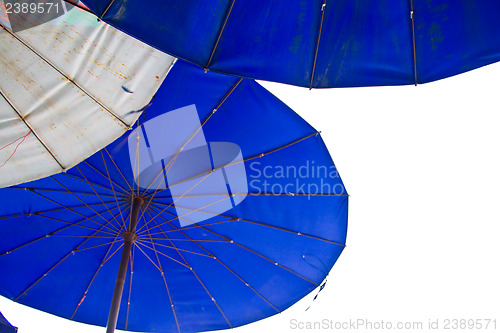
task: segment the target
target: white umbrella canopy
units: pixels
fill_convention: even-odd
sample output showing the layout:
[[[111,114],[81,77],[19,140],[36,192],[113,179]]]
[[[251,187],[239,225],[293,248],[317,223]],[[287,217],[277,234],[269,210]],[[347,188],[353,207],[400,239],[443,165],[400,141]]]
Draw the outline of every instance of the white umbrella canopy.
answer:
[[[98,20],[91,14],[67,4],[60,16],[44,23],[33,23],[28,15],[5,15],[0,23],[0,188],[40,178],[63,171],[75,165],[121,136],[137,119],[141,110],[149,103],[171,67],[175,59]],[[26,29],[15,29],[24,17],[29,24]],[[7,6],[0,0],[4,11]]]

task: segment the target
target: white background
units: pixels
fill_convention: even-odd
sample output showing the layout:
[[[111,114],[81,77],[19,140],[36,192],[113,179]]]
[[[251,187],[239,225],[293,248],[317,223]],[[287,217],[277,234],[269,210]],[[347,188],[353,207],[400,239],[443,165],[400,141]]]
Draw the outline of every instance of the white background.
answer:
[[[439,319],[441,326],[446,319],[497,319],[497,331],[500,330],[500,275],[498,255],[500,251],[500,102],[500,65],[496,64],[455,77],[420,86],[312,90],[268,83],[261,83],[276,95],[316,128],[320,130],[350,195],[350,208],[347,246],[331,273],[326,287],[315,302],[310,302],[316,291],[282,314],[236,329],[231,332],[297,332],[289,322],[294,319],[304,324],[325,319],[340,322],[361,319],[377,322],[423,322],[423,332],[438,332],[425,329],[429,319]],[[33,310],[0,298],[0,310],[23,333],[104,332],[104,329],[75,323]],[[311,304],[311,310],[304,311]]]

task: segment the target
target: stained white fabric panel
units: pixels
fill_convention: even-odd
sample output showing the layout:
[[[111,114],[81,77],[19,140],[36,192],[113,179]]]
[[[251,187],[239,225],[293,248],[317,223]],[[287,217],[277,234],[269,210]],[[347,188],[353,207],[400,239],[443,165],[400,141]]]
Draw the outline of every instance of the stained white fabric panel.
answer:
[[[148,104],[168,72],[175,59],[105,24],[89,13],[74,8],[55,20],[15,33],[4,26],[0,30],[0,188],[40,178],[68,169],[109,144],[125,132],[137,119],[142,108]]]

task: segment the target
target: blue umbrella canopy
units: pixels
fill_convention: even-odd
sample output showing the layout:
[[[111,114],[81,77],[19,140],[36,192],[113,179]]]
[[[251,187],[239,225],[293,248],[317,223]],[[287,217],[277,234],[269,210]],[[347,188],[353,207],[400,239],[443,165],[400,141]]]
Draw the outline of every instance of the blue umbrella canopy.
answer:
[[[133,129],[109,146],[66,172],[47,178],[0,190],[0,268],[0,294],[18,302],[59,316],[81,322],[114,328],[113,319],[114,308],[118,311],[117,328],[135,331],[166,332],[185,332],[224,329],[242,325],[282,312],[320,285],[344,249],[347,225],[348,196],[333,162],[318,132],[284,104],[253,80],[204,72],[199,67],[178,61],[159,90],[151,106],[144,111]]]
[[[200,0],[127,0],[83,0],[93,13],[106,22],[165,52],[213,71],[313,88],[413,84],[429,82],[462,73],[500,60],[500,3],[496,0],[416,0],[394,1],[364,0],[339,1],[325,0],[291,1]]]
[[[0,312],[0,333],[15,333],[17,332],[17,328],[11,325],[5,317]]]

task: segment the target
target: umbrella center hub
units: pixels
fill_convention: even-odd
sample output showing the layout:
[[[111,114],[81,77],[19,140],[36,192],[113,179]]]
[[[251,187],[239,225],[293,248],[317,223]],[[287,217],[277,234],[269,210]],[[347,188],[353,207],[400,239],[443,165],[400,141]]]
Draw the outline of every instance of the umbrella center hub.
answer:
[[[126,242],[130,242],[133,243],[137,239],[137,235],[136,233],[127,231],[127,232],[122,233],[122,235],[121,235]]]

